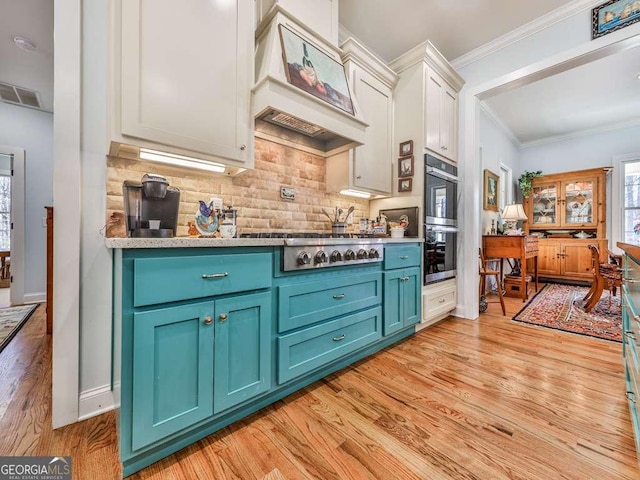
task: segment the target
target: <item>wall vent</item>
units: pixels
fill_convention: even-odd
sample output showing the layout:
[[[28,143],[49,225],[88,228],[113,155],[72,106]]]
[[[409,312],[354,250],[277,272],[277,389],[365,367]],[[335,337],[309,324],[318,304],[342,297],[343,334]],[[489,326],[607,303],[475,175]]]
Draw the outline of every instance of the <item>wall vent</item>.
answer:
[[[0,82],[0,100],[6,102],[37,109],[42,109],[38,92]]]

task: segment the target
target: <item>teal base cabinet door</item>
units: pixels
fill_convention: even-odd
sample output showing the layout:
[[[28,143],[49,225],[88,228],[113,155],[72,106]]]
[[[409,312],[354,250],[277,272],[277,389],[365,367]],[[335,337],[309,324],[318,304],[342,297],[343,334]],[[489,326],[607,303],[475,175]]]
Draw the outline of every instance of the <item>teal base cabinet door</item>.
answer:
[[[215,301],[215,338],[214,413],[218,413],[266,391],[271,388],[271,293],[266,292],[257,294],[241,295]]]
[[[384,316],[383,331],[384,335],[388,335],[420,322],[421,316],[421,280],[419,267],[392,270],[384,273]]]
[[[132,432],[132,449],[136,450],[186,428],[213,415],[213,350],[214,326],[212,320],[215,305],[211,301],[134,313],[133,341]]]

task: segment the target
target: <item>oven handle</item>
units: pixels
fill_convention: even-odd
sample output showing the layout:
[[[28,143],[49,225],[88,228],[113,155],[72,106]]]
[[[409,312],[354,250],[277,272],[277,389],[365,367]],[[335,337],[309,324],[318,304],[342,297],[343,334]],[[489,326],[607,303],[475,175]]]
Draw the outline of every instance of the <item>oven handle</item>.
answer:
[[[449,173],[442,170],[440,170],[430,166],[426,166],[426,172],[428,175],[432,175],[441,179],[448,180],[457,183],[459,178]]]
[[[458,233],[459,231],[460,230],[456,227],[452,227],[435,225],[426,225],[425,223],[425,230],[428,231],[438,232],[451,233]]]

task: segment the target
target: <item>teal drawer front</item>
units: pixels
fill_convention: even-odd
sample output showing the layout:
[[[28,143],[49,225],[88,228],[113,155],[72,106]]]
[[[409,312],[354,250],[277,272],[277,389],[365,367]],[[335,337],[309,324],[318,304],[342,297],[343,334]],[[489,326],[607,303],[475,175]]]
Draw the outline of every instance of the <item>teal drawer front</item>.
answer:
[[[421,263],[421,251],[420,244],[404,244],[400,245],[386,245],[384,253],[384,268],[385,270],[415,266],[419,266]]]
[[[252,254],[218,255],[204,255],[188,257],[143,258],[134,260],[134,307],[203,297],[270,287],[272,279],[272,257],[270,253],[254,253]]]
[[[294,333],[282,336],[278,340],[278,383],[281,384],[329,363],[343,356],[380,339],[382,335],[381,326],[382,310],[380,306],[372,309],[361,312]]]
[[[314,281],[281,286],[278,289],[278,332],[282,333],[297,328],[303,327],[317,322],[365,308],[381,304],[382,298],[382,275],[379,271],[374,273],[328,278]]]

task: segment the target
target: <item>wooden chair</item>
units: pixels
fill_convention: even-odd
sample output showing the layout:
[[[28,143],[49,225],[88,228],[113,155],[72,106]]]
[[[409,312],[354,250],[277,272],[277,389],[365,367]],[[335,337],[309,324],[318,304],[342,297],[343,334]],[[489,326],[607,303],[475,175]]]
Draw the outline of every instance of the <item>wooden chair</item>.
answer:
[[[501,305],[503,315],[506,315],[506,312],[504,300],[502,292],[502,288],[500,275],[500,271],[487,269],[487,262],[495,261],[492,259],[485,259],[482,248],[479,248],[480,267],[479,269],[480,281],[479,292],[481,300],[484,296],[486,285],[486,278],[490,276],[494,276],[496,281],[499,300],[490,302],[485,299],[488,303],[500,303]]]
[[[622,273],[619,269],[620,265],[616,263],[600,263],[600,254],[599,249],[595,244],[591,244],[587,247],[591,250],[592,262],[593,282],[591,287],[583,299],[585,303],[585,311],[590,312],[600,299],[603,291],[606,287],[610,292],[609,303],[609,309],[611,305],[611,297],[616,295],[617,288],[622,286]]]

